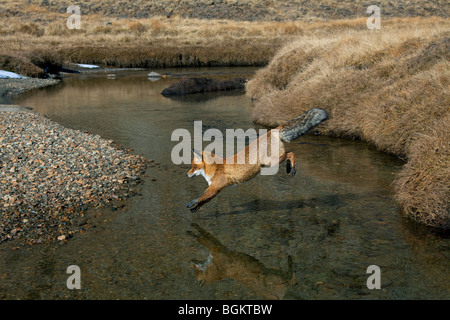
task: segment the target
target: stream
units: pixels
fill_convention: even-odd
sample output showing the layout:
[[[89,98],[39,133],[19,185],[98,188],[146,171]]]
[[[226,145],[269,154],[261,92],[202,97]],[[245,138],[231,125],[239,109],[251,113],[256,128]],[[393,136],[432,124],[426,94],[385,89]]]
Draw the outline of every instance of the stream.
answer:
[[[404,163],[363,142],[311,135],[306,135],[286,145],[287,149],[295,153],[297,174],[293,177],[286,174],[283,163],[277,175],[257,176],[246,183],[226,188],[216,197],[197,212],[191,212],[184,206],[204,191],[208,183],[201,177],[187,178],[190,164],[172,164],[171,151],[178,142],[170,141],[174,129],[184,128],[193,133],[193,121],[202,120],[203,129],[216,128],[224,133],[227,128],[237,129],[264,128],[251,122],[252,101],[241,92],[197,94],[173,99],[163,97],[159,92],[184,76],[202,76],[228,78],[240,75],[251,77],[256,68],[205,68],[164,70],[116,71],[114,79],[103,72],[66,77],[61,84],[25,93],[15,99],[14,103],[27,106],[68,127],[98,134],[153,161],[147,170],[140,192],[126,200],[124,207],[114,211],[107,207],[88,211],[91,227],[67,241],[15,248],[14,240],[0,245],[0,299],[259,299],[275,297],[287,299],[450,299],[450,239],[404,218],[393,200],[392,182]],[[81,274],[81,289],[68,289],[66,282],[69,276],[66,269],[72,265],[78,266]],[[369,289],[366,282],[371,275],[367,270],[370,265],[379,266],[381,289]],[[170,76],[151,82],[146,75],[152,71]],[[217,251],[212,258],[208,258],[212,249]]]

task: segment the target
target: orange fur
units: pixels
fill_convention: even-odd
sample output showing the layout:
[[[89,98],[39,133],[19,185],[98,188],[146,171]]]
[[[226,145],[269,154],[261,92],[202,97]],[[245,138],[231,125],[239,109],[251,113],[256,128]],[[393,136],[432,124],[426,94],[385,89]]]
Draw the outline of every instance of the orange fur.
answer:
[[[269,167],[278,166],[282,161],[287,161],[286,169],[288,174],[295,175],[295,155],[291,152],[286,152],[283,141],[291,141],[306,133],[323,121],[327,119],[327,114],[325,110],[317,108],[313,108],[299,116],[261,136],[235,155],[222,159],[208,152],[201,152],[194,150],[194,158],[192,162],[192,167],[187,174],[189,178],[200,174],[206,179],[209,185],[203,194],[186,205],[192,211],[196,211],[213,198],[224,188],[229,185],[242,183],[252,178],[260,172],[262,167]],[[272,151],[272,146],[278,149]],[[273,146],[273,141],[278,142]]]
[[[270,145],[270,140],[273,133],[279,135],[278,128],[267,133],[265,139],[258,138],[240,152],[228,158],[222,159],[221,163],[217,163],[210,160],[214,155],[205,151],[200,153],[194,150],[194,158],[192,162],[192,167],[188,173],[188,177],[192,177],[196,175],[203,175],[209,184],[209,186],[201,196],[190,202],[187,206],[192,211],[196,211],[213,198],[224,188],[229,185],[242,183],[256,176],[264,166],[270,166],[277,165],[285,160],[289,160],[294,165],[294,155],[292,152],[286,153],[282,142],[280,139],[278,153],[271,154]],[[267,155],[262,156],[258,154],[256,160],[251,158],[251,144],[257,144],[258,148],[263,147],[263,143],[267,143]],[[244,155],[245,163],[241,164],[237,161]],[[296,174],[292,167],[291,175]]]

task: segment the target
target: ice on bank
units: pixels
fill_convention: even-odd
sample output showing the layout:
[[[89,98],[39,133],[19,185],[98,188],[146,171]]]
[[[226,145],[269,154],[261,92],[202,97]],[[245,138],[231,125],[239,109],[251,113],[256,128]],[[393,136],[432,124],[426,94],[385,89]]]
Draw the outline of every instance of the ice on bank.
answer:
[[[27,78],[16,73],[11,72],[2,70],[0,70],[0,79],[25,79]]]
[[[92,69],[99,68],[99,66],[98,65],[82,64],[78,64],[76,65],[82,68]]]

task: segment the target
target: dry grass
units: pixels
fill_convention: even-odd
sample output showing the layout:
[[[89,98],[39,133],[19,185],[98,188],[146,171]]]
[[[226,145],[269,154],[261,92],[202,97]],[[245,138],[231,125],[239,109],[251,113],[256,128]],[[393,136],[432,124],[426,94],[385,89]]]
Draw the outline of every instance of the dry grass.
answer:
[[[147,19],[119,19],[97,14],[81,15],[81,30],[68,29],[66,23],[69,14],[54,12],[35,5],[23,4],[21,13],[16,15],[9,14],[5,11],[0,12],[0,19],[5,22],[0,28],[0,55],[6,55],[14,59],[24,60],[32,64],[28,58],[37,52],[54,55],[57,59],[63,62],[89,63],[120,67],[190,67],[213,66],[259,66],[266,65],[281,46],[301,36],[321,38],[338,33],[365,29],[365,18],[324,22],[306,22],[298,21],[276,22],[257,22],[241,21],[188,19],[177,16],[157,16]],[[34,76],[42,73],[27,67],[25,75]],[[18,68],[9,70],[19,72]]]
[[[382,30],[375,32],[365,29],[331,33],[318,37],[306,35],[290,43],[278,52],[267,68],[260,70],[256,76],[247,86],[247,93],[255,100],[254,121],[273,127],[313,107],[325,108],[332,117],[319,128],[320,133],[328,135],[362,139],[374,145],[379,149],[405,158],[408,162],[396,182],[396,198],[408,216],[427,225],[448,228],[450,219],[448,206],[450,178],[449,172],[450,110],[449,86],[450,82],[450,24],[448,20],[433,18],[429,19],[410,18],[401,20],[394,19],[383,25]]]
[[[12,59],[23,60],[30,64],[30,68],[20,68],[30,76],[43,75],[43,69],[37,72],[29,58],[36,52],[53,54],[59,61],[97,64],[120,67],[188,67],[211,66],[259,66],[266,65],[281,46],[302,35],[319,38],[340,32],[365,28],[365,18],[342,20],[306,22],[313,16],[294,21],[241,21],[218,19],[199,19],[182,17],[175,12],[182,13],[181,4],[175,6],[172,2],[146,1],[124,1],[118,2],[107,0],[93,2],[85,1],[81,3],[81,30],[68,30],[66,22],[70,14],[65,12],[68,5],[73,4],[66,1],[43,1],[17,0],[13,1],[0,1],[0,55],[6,55]],[[222,3],[229,9],[241,5],[248,9],[262,8],[273,16],[285,17],[285,12],[297,11],[276,1],[262,2],[249,0],[244,2],[226,1]],[[129,17],[144,14],[151,15],[147,18],[118,18],[120,14]],[[202,8],[209,8],[210,2],[202,1],[194,3]],[[355,3],[353,6],[358,13],[361,6]],[[171,14],[160,10],[164,5]],[[313,4],[319,6],[327,4],[322,2]],[[416,8],[416,4],[412,3],[406,4]],[[357,15],[367,15],[364,10]],[[18,67],[9,70],[19,72]]]
[[[29,12],[30,18],[25,20],[21,17],[11,17],[5,18],[6,23],[0,28],[0,55],[6,55],[14,59],[27,60],[37,52],[54,55],[63,62],[92,63],[118,67],[188,67],[211,66],[251,66],[267,64],[283,42],[288,41],[302,32],[304,23],[280,23],[268,22],[264,23],[238,22],[219,20],[208,20],[186,19],[179,17],[154,17],[150,19],[120,19],[94,15],[82,16],[80,31],[67,29],[66,22],[69,15],[50,12],[33,10]],[[37,76],[36,71],[28,67],[24,75]],[[25,70],[14,68],[9,71],[20,72]]]
[[[439,226],[448,224],[450,190],[450,150],[449,146],[450,136],[450,117],[448,114],[442,119],[436,120],[433,127],[426,133],[418,133],[411,145],[408,163],[404,167],[395,184],[397,195],[397,199],[402,205],[407,215],[415,219],[428,225]]]
[[[300,20],[304,21],[323,20],[350,19],[361,17],[366,17],[366,8],[370,5],[376,5],[380,6],[385,17],[403,17],[420,16],[424,17],[437,16],[448,18],[448,5],[445,1],[425,0],[378,0],[374,1],[360,0],[343,1],[327,0],[313,0],[309,1],[299,0],[280,1],[270,0],[188,0],[181,1],[165,0],[85,0],[81,1],[59,0],[2,0],[0,4],[5,9],[9,9],[12,15],[16,10],[21,11],[25,5],[27,11],[36,13],[46,10],[53,12],[64,12],[69,5],[76,4],[80,5],[83,14],[89,15],[96,14],[117,18],[151,18],[155,16],[180,16],[184,18],[205,19],[223,19],[239,21],[287,21]]]

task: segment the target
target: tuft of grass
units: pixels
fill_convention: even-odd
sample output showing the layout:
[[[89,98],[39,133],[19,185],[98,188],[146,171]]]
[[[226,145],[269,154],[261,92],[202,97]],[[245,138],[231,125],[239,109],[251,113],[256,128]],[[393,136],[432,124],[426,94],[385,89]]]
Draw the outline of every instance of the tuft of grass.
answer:
[[[0,69],[17,73],[23,75],[27,75],[31,77],[40,78],[44,76],[45,74],[43,70],[29,61],[29,59],[27,59],[6,54],[0,54]]]
[[[20,25],[17,29],[18,32],[24,34],[30,35],[32,36],[39,37],[43,36],[45,31],[35,23],[27,23],[23,24],[20,24]]]
[[[29,58],[31,63],[39,68],[41,68],[45,73],[56,74],[61,70],[63,63],[59,55],[49,50],[42,49],[38,49],[30,52]]]
[[[133,22],[129,22],[128,25],[129,30],[136,33],[141,33],[146,31],[147,29],[143,24],[138,21],[131,21]]]
[[[153,18],[149,20],[150,27],[154,33],[155,34],[159,34],[165,31],[166,30],[166,26],[164,22],[161,19]]]
[[[445,228],[450,228],[449,214],[450,210],[449,204],[450,194],[450,149],[449,145],[450,137],[450,116],[448,115],[435,121],[433,127],[426,133],[417,134],[411,144],[408,163],[404,167],[395,183],[396,196],[396,200],[401,203],[406,214],[413,219],[424,224],[434,226],[441,226]]]

